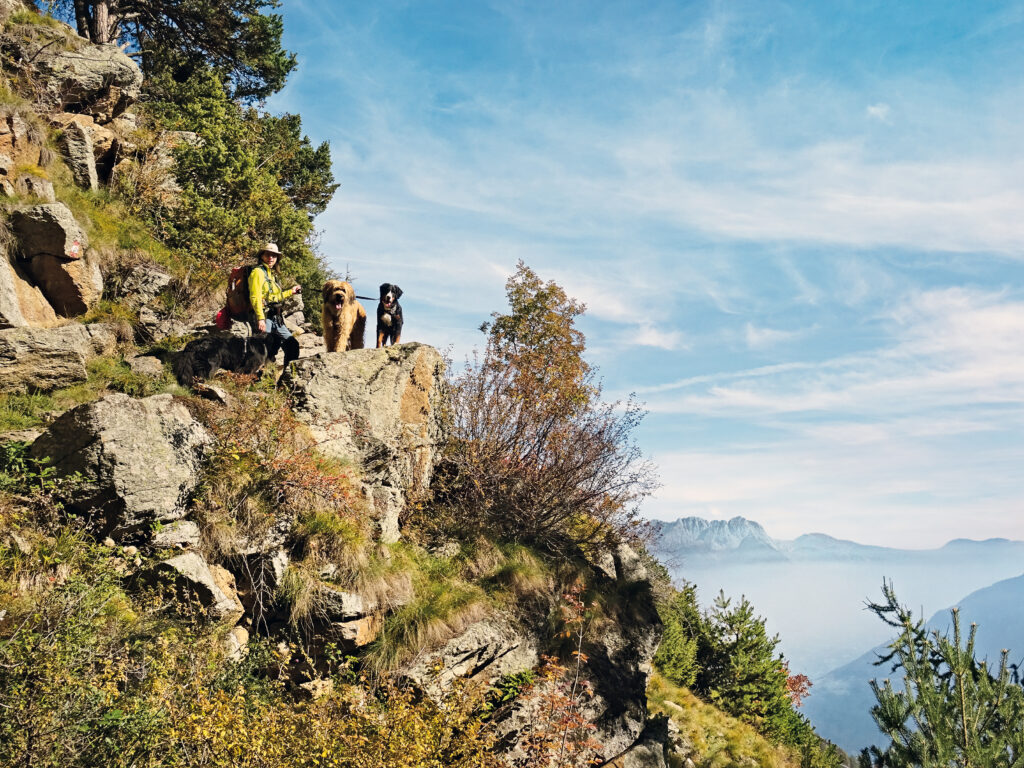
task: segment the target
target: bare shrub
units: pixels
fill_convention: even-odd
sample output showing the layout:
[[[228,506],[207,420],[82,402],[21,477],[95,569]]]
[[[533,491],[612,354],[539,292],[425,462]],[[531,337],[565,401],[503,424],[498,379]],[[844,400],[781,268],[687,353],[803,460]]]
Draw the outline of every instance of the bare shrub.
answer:
[[[525,542],[552,553],[566,554],[576,548],[605,547],[642,537],[645,529],[638,515],[638,503],[657,487],[652,465],[643,459],[631,435],[643,417],[643,409],[632,399],[624,403],[603,403],[594,372],[583,358],[584,338],[573,322],[586,309],[552,282],[544,283],[522,261],[505,286],[512,311],[481,327],[488,334],[486,345],[450,383],[452,398],[451,426],[453,435],[438,484],[440,500],[449,513],[447,523],[496,534],[499,538]]]

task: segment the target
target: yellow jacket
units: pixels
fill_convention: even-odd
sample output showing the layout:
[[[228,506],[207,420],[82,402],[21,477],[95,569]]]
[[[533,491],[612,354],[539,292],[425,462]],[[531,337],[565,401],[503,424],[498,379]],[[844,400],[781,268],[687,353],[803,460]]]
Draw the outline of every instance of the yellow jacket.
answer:
[[[284,291],[279,287],[272,271],[262,266],[257,266],[251,270],[248,283],[250,300],[256,320],[266,320],[265,309],[265,303],[279,303],[293,294],[292,288]]]

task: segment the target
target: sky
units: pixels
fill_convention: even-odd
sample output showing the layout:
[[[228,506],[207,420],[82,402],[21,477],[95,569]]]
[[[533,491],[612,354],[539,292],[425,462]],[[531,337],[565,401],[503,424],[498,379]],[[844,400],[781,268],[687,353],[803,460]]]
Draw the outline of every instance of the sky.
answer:
[[[587,358],[599,368],[609,398],[638,397],[649,410],[636,439],[659,469],[662,487],[642,508],[651,519],[749,517],[780,539],[814,531],[873,544],[926,549],[956,538],[1024,537],[1024,78],[1024,3],[836,2],[484,2],[285,0],[285,46],[298,55],[298,69],[267,109],[299,113],[313,142],[329,141],[339,190],[317,222],[320,250],[334,271],[352,276],[358,294],[373,295],[382,281],[402,286],[406,339],[431,343],[461,359],[482,340],[478,325],[505,306],[504,282],[520,259],[586,303]]]

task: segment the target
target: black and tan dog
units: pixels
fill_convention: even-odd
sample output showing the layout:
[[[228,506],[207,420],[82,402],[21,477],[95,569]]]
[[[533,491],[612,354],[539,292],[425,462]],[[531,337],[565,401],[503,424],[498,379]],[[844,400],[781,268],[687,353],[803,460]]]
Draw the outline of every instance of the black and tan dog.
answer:
[[[376,328],[378,349],[388,344],[399,344],[403,325],[403,312],[398,300],[402,293],[402,289],[396,285],[384,283],[379,286],[380,300],[377,307],[377,323]]]
[[[203,337],[189,342],[175,361],[173,367],[177,381],[183,386],[192,386],[197,382],[211,378],[220,370],[246,374],[256,374],[267,361],[275,358],[280,348],[280,340],[274,335],[259,334],[248,337],[214,335]]]

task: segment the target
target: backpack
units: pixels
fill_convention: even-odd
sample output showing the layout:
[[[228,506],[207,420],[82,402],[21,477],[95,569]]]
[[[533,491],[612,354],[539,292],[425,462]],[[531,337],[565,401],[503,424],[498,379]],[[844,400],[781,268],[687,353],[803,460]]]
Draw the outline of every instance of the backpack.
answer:
[[[253,264],[237,267],[230,272],[226,293],[226,309],[233,318],[244,319],[252,309],[250,300],[248,283],[251,272],[257,265]]]

